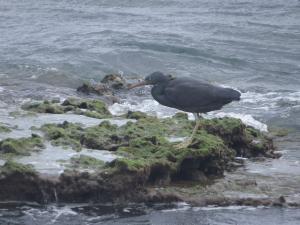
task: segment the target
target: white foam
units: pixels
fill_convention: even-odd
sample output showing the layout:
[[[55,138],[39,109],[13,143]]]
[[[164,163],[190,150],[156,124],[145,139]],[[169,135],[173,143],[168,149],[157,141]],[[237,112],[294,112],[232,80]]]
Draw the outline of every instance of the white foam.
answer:
[[[106,162],[110,162],[118,157],[112,152],[105,150],[82,149],[79,153],[69,148],[64,149],[63,147],[59,146],[54,146],[49,143],[46,143],[45,148],[38,152],[34,152],[29,156],[22,157],[16,160],[20,163],[33,165],[36,171],[46,174],[58,175],[62,173],[67,165],[71,162],[68,161],[73,157],[79,157],[82,155],[93,157],[99,160]],[[0,163],[1,165],[1,160]]]
[[[167,107],[160,104],[154,100],[150,99],[145,99],[147,100],[143,100],[140,102],[132,104],[128,102],[120,103],[116,103],[110,106],[109,107],[110,112],[114,115],[121,115],[126,113],[129,111],[139,111],[154,115],[161,118],[173,116],[173,115],[180,110],[178,110]]]
[[[278,108],[278,103],[283,101],[284,102],[300,102],[300,92],[294,92],[286,93],[274,92],[262,93],[252,92],[248,92],[242,93],[241,98],[241,103],[245,103],[249,104],[253,107],[261,109],[265,108],[266,110]]]
[[[120,103],[115,103],[109,107],[110,112],[114,115],[121,115],[126,113],[129,111],[139,111],[147,113],[151,115],[154,115],[161,118],[170,117],[176,113],[181,111],[161,105],[156,101],[151,99],[147,99],[135,104],[132,104],[128,102]],[[248,114],[244,114],[231,112],[223,112],[217,111],[219,112],[212,112],[203,116],[206,118],[214,118],[231,117],[241,119],[245,124],[265,132],[268,131],[267,125],[253,118],[253,116]],[[189,113],[188,115],[190,120],[194,119],[193,114]]]
[[[53,207],[51,211],[52,211],[54,217],[51,221],[51,225],[52,224],[56,223],[59,217],[68,215],[72,215],[74,216],[78,214],[77,212],[73,211],[70,207],[66,206],[62,207]]]
[[[163,212],[171,212],[182,211],[186,211],[192,208],[193,207],[189,204],[185,202],[181,202],[177,203],[176,207],[177,205],[177,207],[169,209],[165,209],[161,211]]]
[[[7,138],[18,138],[30,136],[33,133],[40,133],[36,130],[32,130],[31,127],[33,126],[38,128],[47,123],[54,123],[58,124],[66,121],[74,123],[79,123],[86,127],[94,126],[99,124],[104,121],[108,121],[112,124],[119,126],[125,125],[128,121],[133,121],[135,120],[121,119],[99,119],[95,118],[87,117],[83,115],[67,114],[38,114],[35,116],[25,116],[27,117],[21,116],[16,118],[12,117],[6,118],[8,117],[0,118],[0,122],[6,123],[9,127],[17,127],[17,129],[13,129],[10,133],[0,133],[0,140]]]
[[[195,211],[209,211],[214,210],[212,211],[219,210],[252,210],[250,211],[255,210],[263,207],[259,207],[243,206],[237,206],[233,205],[235,206],[229,206],[219,207],[215,206],[199,207],[193,207],[192,210]]]
[[[0,160],[0,166],[3,166],[4,165],[6,161],[1,159]]]

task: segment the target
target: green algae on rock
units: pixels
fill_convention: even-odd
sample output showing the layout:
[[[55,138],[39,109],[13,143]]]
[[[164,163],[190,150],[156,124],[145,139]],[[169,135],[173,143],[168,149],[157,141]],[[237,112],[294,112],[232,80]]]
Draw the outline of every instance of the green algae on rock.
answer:
[[[95,158],[84,155],[73,157],[70,162],[70,166],[57,178],[53,180],[37,175],[18,175],[4,176],[0,175],[0,181],[6,184],[0,186],[0,199],[20,199],[41,201],[42,197],[50,201],[58,200],[68,202],[85,202],[92,201],[96,202],[137,201],[163,201],[186,200],[175,195],[181,190],[176,193],[158,192],[153,187],[169,185],[166,189],[170,189],[178,182],[197,182],[195,193],[203,191],[200,187],[215,182],[212,178],[221,177],[226,169],[231,169],[230,163],[234,161],[234,156],[241,156],[254,157],[258,156],[275,157],[272,141],[263,133],[251,127],[247,127],[238,119],[228,118],[208,120],[202,118],[201,127],[197,132],[194,141],[187,149],[174,149],[174,144],[167,140],[171,136],[189,136],[195,122],[188,120],[186,113],[179,113],[171,118],[161,119],[141,113],[134,113],[129,116],[137,122],[130,122],[120,127],[113,125],[108,121],[104,121],[98,125],[84,128],[79,124],[65,122],[61,124],[46,124],[41,127],[46,139],[50,140],[53,144],[73,147],[76,151],[84,147],[99,149],[107,149],[115,152],[119,157],[109,163],[105,163]],[[9,189],[10,195],[4,195]],[[94,172],[86,172],[90,170]]]
[[[65,102],[60,103],[56,101],[49,101],[29,103],[22,105],[22,109],[25,110],[34,112],[39,113],[44,113],[61,114],[69,112],[90,117],[102,119],[103,118],[110,118],[111,114],[107,108],[106,104],[103,102],[99,100],[89,99],[85,99],[69,98],[64,101]]]
[[[77,168],[88,169],[99,169],[104,168],[105,162],[103,161],[90,156],[84,155],[79,155],[81,156],[72,157],[70,161],[71,163],[70,167],[72,168],[79,169]]]
[[[60,124],[44,124],[41,128],[41,130],[45,133],[45,137],[49,140],[50,140],[53,145],[58,146],[68,147],[69,146],[73,148],[75,150],[80,151],[82,147],[81,142],[80,144],[81,136],[82,134],[84,129],[78,124],[70,123],[66,121],[64,123]]]
[[[125,89],[127,85],[126,86],[126,81],[122,75],[118,74],[107,74],[101,81],[101,83],[106,84],[109,88],[114,90]]]
[[[135,113],[129,113],[128,117],[137,119],[137,122],[128,122],[124,125],[120,127],[111,124],[107,121],[102,122],[101,124],[83,129],[78,125],[70,123],[62,124],[45,124],[42,128],[48,138],[58,144],[62,143],[73,147],[79,149],[83,146],[94,149],[104,150],[116,150],[120,147],[127,146],[131,143],[138,142],[139,138],[146,143],[141,142],[139,148],[146,146],[149,140],[156,141],[160,141],[171,136],[179,137],[191,135],[190,134],[193,127],[194,121],[189,121],[186,113],[177,113],[173,118],[160,119],[152,116],[148,116],[143,113],[137,112]],[[201,119],[201,127],[197,132],[200,139],[206,137],[209,133],[211,141],[218,139],[222,141],[223,145],[230,149],[234,149],[237,156],[252,157],[260,156],[277,157],[274,153],[274,147],[270,138],[263,133],[251,127],[248,127],[238,119],[230,118],[209,119]],[[201,148],[194,143],[188,148]],[[165,139],[164,144],[171,145]],[[201,146],[202,149],[207,149],[207,146]],[[209,141],[206,142],[202,140],[202,143],[209,143]],[[73,105],[78,103],[67,103]]]
[[[124,115],[123,115],[125,118],[130,119],[134,119],[138,120],[144,118],[144,119],[149,117],[146,113],[138,111],[129,111]]]
[[[77,92],[80,92],[88,95],[91,94],[97,94],[102,96],[103,95],[111,95],[113,94],[111,90],[106,85],[102,84],[97,85],[93,85],[88,82],[86,82],[77,88]]]
[[[62,103],[62,106],[72,106],[75,108],[84,109],[97,112],[97,113],[105,115],[111,115],[107,108],[105,103],[99,100],[86,100],[71,98],[67,99]]]
[[[32,165],[26,165],[12,161],[13,160],[8,160],[0,169],[0,197],[1,201],[27,201],[44,203],[47,195],[52,192],[48,188],[49,184],[46,184],[45,180],[42,180],[39,175],[34,169]]]
[[[82,137],[82,144],[88,148],[102,150],[108,150],[112,151],[116,150],[119,146],[124,144],[125,139],[120,134],[119,136],[118,128],[116,125],[112,125],[109,121],[104,121],[97,126],[95,126],[86,128],[85,131],[84,135]]]
[[[28,138],[18,138],[20,139],[8,138],[1,141],[0,142],[0,154],[4,157],[5,157],[9,158],[14,156],[21,155],[25,156],[30,155],[31,150],[32,151],[37,151],[44,147],[43,141],[41,137],[35,134],[32,134],[32,136]]]
[[[0,133],[7,133],[11,132],[11,129],[10,128],[6,126],[1,123],[0,124]]]
[[[119,147],[117,153],[123,156],[123,158],[118,158],[110,164],[111,167],[133,171],[145,170],[148,171],[149,181],[156,183],[165,180],[188,179],[193,180],[201,178],[203,174],[207,176],[213,175],[222,175],[225,169],[230,166],[229,162],[233,161],[234,156],[257,157],[257,156],[278,157],[274,152],[274,147],[270,138],[256,129],[246,126],[238,119],[230,118],[214,119],[212,120],[202,119],[202,127],[197,131],[194,142],[187,148],[178,150],[164,138],[170,135],[178,136],[190,134],[194,121],[189,121],[186,114],[180,113],[171,118],[159,119],[152,117],[144,118],[144,115],[135,123],[130,122],[119,128],[119,132],[123,132],[129,139],[129,146]]]
[[[0,168],[0,173],[2,174],[6,174],[6,175],[14,173],[25,174],[34,174],[37,172],[33,169],[35,168],[31,165],[26,165],[19,163],[16,162],[11,160],[9,160],[5,162],[5,164],[1,167]]]
[[[52,141],[55,145],[72,146],[75,150],[79,150],[83,147],[94,149],[115,151],[120,157],[105,165],[105,170],[114,173],[124,173],[135,174],[140,177],[142,183],[157,184],[167,184],[173,181],[180,180],[206,180],[210,177],[222,176],[224,171],[230,168],[235,156],[255,157],[259,156],[276,157],[271,140],[266,135],[255,129],[244,125],[239,119],[227,118],[209,120],[205,119],[201,119],[201,127],[196,133],[194,141],[188,148],[182,149],[178,149],[174,148],[174,144],[168,141],[168,136],[189,136],[195,122],[188,120],[187,114],[179,113],[171,118],[161,119],[141,113],[129,114],[138,120],[135,122],[128,122],[124,125],[119,127],[113,125],[108,121],[104,121],[98,125],[86,128],[82,128],[79,124],[65,122],[61,124],[44,124],[41,129],[45,132],[45,137]],[[80,164],[79,160],[76,162]]]
[[[82,128],[79,124],[69,123],[66,121],[61,124],[44,124],[40,129],[45,133],[45,137],[50,140],[53,145],[69,146],[76,150],[80,151],[84,147],[92,149],[105,150],[109,150],[113,151],[117,149],[121,144],[122,146],[125,142],[123,137],[117,135],[117,126],[112,124],[108,121],[104,121],[98,125],[86,128]]]
[[[101,83],[93,84],[86,82],[77,88],[77,91],[86,94],[96,94],[102,96],[113,96],[115,90],[125,89],[126,87],[126,81],[121,75],[117,74],[107,74],[101,81]]]
[[[168,183],[173,180],[182,179],[180,180],[190,179],[194,180],[196,177],[186,176],[189,174],[196,174],[201,171],[204,174],[208,176],[214,175],[215,176],[222,175],[226,167],[226,162],[232,160],[234,156],[234,151],[228,148],[219,137],[214,136],[203,131],[199,134],[197,134],[195,141],[189,148],[181,149],[177,149],[165,139],[157,136],[137,138],[130,141],[129,147],[120,147],[117,151],[122,157],[115,160],[109,164],[110,167],[122,170],[133,171],[146,170],[148,177],[146,178],[147,182],[154,183]]]
[[[44,101],[44,102],[24,103],[26,104],[22,105],[22,109],[25,110],[34,112],[39,113],[48,113],[57,114],[61,114],[65,112],[63,107],[56,103],[52,103],[48,101]]]
[[[36,117],[37,115],[37,113],[33,111],[28,111],[19,110],[15,111],[9,112],[9,116],[12,117],[16,118],[21,117]]]

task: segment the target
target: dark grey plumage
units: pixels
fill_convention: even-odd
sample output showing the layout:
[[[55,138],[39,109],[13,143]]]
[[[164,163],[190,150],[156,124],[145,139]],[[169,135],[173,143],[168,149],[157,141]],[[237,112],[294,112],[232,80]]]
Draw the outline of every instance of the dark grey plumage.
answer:
[[[230,88],[225,88],[217,86],[194,79],[188,78],[174,78],[170,76],[163,74],[159,72],[155,72],[144,79],[154,85],[151,91],[153,98],[161,104],[170,107],[188,112],[197,113],[204,113],[212,111],[221,109],[225,105],[233,101],[236,101],[240,99],[240,93],[237,91]]]

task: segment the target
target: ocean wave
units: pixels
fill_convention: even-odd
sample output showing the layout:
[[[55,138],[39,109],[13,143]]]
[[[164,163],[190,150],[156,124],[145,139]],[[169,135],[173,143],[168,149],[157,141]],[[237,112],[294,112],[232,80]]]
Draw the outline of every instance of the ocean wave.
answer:
[[[299,106],[300,104],[300,92],[272,92],[262,93],[252,92],[248,92],[242,93],[241,99],[241,103],[247,105],[252,108],[256,109],[267,110],[285,110],[291,107]]]

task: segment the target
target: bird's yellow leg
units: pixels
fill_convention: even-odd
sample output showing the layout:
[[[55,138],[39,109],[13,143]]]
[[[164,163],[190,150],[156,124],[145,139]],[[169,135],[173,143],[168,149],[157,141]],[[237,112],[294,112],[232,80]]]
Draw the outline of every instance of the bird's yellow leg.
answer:
[[[187,148],[190,144],[191,146],[194,136],[199,128],[200,126],[200,121],[197,115],[196,120],[196,124],[194,128],[191,136],[182,142],[174,146],[177,149]]]

